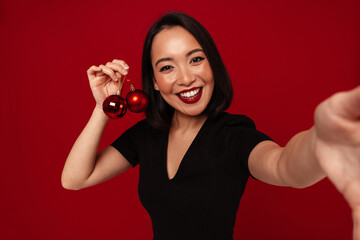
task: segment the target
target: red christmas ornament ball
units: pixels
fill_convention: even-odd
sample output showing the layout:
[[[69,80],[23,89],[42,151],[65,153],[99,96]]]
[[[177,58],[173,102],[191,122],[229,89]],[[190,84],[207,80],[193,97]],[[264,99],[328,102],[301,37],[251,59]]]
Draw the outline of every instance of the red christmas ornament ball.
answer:
[[[104,112],[109,118],[114,119],[118,119],[125,115],[125,114],[127,110],[127,104],[126,102],[121,96],[117,95],[110,95],[104,100],[103,105],[103,110]]]
[[[128,109],[133,112],[136,113],[138,113],[144,111],[148,106],[148,98],[145,93],[141,90],[133,90],[128,93],[126,97],[126,101],[128,105]]]

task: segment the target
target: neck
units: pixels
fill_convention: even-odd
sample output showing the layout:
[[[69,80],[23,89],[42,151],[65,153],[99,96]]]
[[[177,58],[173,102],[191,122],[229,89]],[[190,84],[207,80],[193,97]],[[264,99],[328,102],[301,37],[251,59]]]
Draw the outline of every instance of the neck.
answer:
[[[192,116],[185,115],[179,112],[175,111],[173,116],[172,121],[171,128],[173,129],[184,130],[184,131],[193,129],[197,129],[202,126],[205,121],[206,121],[207,117],[206,115]]]

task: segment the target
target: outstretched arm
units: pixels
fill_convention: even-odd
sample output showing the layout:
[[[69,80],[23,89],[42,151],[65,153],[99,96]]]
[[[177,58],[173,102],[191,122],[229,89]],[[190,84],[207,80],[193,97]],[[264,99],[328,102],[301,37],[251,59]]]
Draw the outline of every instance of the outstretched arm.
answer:
[[[285,147],[281,147],[271,141],[265,141],[258,144],[251,153],[249,159],[249,168],[252,175],[256,178],[262,181],[273,185],[282,186],[290,186],[296,188],[303,188],[312,185],[325,177],[325,174],[320,165],[316,157],[315,151],[316,133],[314,127],[309,130],[301,132],[296,135],[287,143]]]
[[[258,144],[251,153],[249,159],[249,165],[250,171],[254,177],[265,182],[276,185],[298,187],[305,187],[315,183],[324,177],[327,176],[345,198],[352,209],[355,225],[354,236],[356,240],[360,240],[360,87],[350,91],[338,93],[327,99],[318,106],[315,112],[315,124],[310,130],[302,132],[293,137],[283,149],[274,143],[268,141]]]

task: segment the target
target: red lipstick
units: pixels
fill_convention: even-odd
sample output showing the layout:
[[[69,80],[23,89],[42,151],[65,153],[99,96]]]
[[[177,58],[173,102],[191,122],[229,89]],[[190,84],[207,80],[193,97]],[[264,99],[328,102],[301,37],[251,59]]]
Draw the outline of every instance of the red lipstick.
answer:
[[[202,87],[197,87],[189,89],[179,92],[181,93],[176,94],[181,101],[187,104],[192,104],[198,102],[200,100],[202,93]],[[200,91],[193,96],[185,97],[184,94],[193,91],[194,91],[198,90]],[[184,96],[181,96],[182,95]]]

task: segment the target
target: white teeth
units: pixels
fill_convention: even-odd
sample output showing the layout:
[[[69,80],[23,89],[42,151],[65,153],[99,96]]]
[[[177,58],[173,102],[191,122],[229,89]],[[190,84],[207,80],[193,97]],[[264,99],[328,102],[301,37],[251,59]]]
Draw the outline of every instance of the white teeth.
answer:
[[[200,92],[200,88],[195,89],[197,90],[188,91],[190,92],[180,93],[180,96],[184,98],[189,98],[193,97],[199,93]]]

